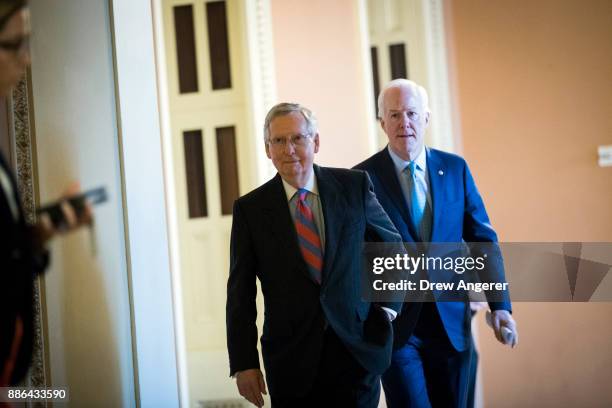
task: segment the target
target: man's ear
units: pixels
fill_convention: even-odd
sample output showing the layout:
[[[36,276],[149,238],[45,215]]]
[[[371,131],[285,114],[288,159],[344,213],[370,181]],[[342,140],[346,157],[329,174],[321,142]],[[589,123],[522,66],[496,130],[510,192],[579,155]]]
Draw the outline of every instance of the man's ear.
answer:
[[[314,153],[318,153],[319,149],[320,142],[319,139],[319,133],[316,133],[313,140],[314,142]]]
[[[426,113],[425,118],[425,126],[428,126],[430,120],[431,114],[432,113],[428,110]]]
[[[379,123],[381,127],[382,130],[385,131],[385,126],[383,118],[379,118]]]
[[[271,155],[269,150],[269,146],[268,142],[264,142],[265,144],[265,148],[266,154],[269,159],[271,159]]]

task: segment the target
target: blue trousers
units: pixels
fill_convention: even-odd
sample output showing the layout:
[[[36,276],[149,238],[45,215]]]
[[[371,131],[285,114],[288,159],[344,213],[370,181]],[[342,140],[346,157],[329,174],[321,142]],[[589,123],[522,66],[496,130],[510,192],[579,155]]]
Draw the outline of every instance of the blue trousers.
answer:
[[[391,367],[382,375],[382,382],[388,408],[439,408],[468,407],[468,402],[470,389],[473,385],[470,368],[475,357],[473,342],[467,350],[459,352],[452,346],[447,337],[422,338],[413,334],[404,346],[393,352]]]

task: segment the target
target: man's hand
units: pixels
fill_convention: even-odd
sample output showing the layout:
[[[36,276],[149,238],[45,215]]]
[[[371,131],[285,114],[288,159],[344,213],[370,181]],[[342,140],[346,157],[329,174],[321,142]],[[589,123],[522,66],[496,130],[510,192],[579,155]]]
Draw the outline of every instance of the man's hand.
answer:
[[[240,395],[247,399],[250,402],[260,408],[264,406],[264,400],[262,394],[267,394],[265,382],[262,373],[260,369],[247,369],[236,373],[236,382]]]
[[[516,327],[516,323],[512,316],[508,311],[504,310],[497,310],[492,312],[491,317],[491,324],[494,331],[495,336],[500,343],[510,345],[513,349],[518,343],[518,332]],[[512,335],[509,343],[505,342],[502,330],[503,327],[505,327],[511,331]]]
[[[470,302],[470,308],[472,313],[476,313],[480,311],[480,310],[484,310],[488,308],[488,303],[486,302]]]

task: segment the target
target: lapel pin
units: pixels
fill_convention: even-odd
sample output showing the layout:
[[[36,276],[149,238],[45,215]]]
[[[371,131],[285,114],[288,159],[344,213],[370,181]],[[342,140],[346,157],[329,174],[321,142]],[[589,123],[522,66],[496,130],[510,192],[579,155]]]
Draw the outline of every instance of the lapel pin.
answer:
[[[443,170],[439,170],[438,173],[441,177],[444,173]]]

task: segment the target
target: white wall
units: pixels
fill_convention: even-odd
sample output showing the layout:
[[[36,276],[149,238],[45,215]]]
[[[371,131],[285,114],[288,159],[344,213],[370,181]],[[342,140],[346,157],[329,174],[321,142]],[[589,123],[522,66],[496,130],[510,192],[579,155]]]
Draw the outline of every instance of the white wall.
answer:
[[[50,383],[57,386],[69,386],[72,406],[130,407],[171,407],[179,405],[179,377],[177,359],[181,349],[174,338],[181,338],[180,320],[175,330],[173,296],[180,297],[180,288],[172,280],[166,218],[166,205],[155,54],[154,18],[149,0],[112,1],[96,1],[64,0],[60,2],[32,1],[32,79],[40,193],[42,202],[54,199],[69,181],[80,178],[83,188],[105,185],[110,201],[96,209],[96,227],[92,234],[82,231],[52,243],[53,263],[45,278],[44,306],[46,310]]]
[[[348,0],[313,0],[309,1],[289,0],[271,0],[272,27],[278,102],[298,102],[313,110],[318,119],[321,148],[315,159],[317,164],[340,167],[351,167],[364,160],[376,151],[376,136],[372,119],[374,114],[372,85],[366,30],[365,6],[362,1]]]
[[[155,41],[162,36],[154,28],[154,24],[161,30],[159,3],[146,0],[113,0],[113,27],[115,42],[117,93],[120,109],[121,144],[125,190],[126,219],[129,233],[130,275],[132,293],[134,336],[138,377],[139,402],[142,407],[157,407],[170,408],[179,406],[179,383],[182,388],[183,406],[187,406],[186,382],[184,358],[180,279],[172,276],[170,262],[178,265],[178,255],[170,256],[169,235],[176,234],[176,221],[172,219],[174,202],[175,197],[169,160],[164,160],[162,149],[163,139],[161,130],[167,123],[167,118],[162,118],[167,109],[159,108],[158,99],[167,104],[166,89],[157,87],[156,69],[163,69],[156,65]],[[158,60],[164,61],[164,55],[158,55]]]
[[[57,197],[69,180],[80,179],[84,189],[102,185],[108,189],[110,201],[96,209],[96,227],[92,234],[82,231],[54,242],[52,246],[52,264],[45,278],[45,292],[48,332],[48,349],[51,383],[56,386],[69,386],[71,406],[106,407],[136,406],[127,262],[123,216],[120,159],[117,125],[110,14],[107,1],[62,0],[58,1],[31,1],[33,33],[31,49],[33,58],[32,77],[38,168],[41,200],[45,202]]]

